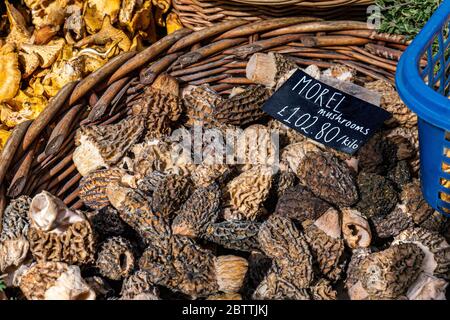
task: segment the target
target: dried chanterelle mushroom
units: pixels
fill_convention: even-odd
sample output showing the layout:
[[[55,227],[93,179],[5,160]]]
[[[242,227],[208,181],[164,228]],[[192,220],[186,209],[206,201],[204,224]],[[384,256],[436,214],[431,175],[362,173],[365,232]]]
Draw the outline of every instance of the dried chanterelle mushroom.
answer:
[[[5,143],[9,131],[23,121],[35,119],[47,105],[51,97],[55,96],[59,89],[69,82],[81,79],[105,64],[108,60],[121,53],[133,50],[140,50],[145,45],[151,44],[157,40],[157,24],[172,32],[181,28],[177,14],[171,11],[171,1],[141,0],[25,0],[20,3],[5,0],[6,12],[0,12],[5,21],[3,30],[6,36],[0,38],[0,72],[3,76],[0,86],[0,123],[3,136],[0,140],[0,150]]]

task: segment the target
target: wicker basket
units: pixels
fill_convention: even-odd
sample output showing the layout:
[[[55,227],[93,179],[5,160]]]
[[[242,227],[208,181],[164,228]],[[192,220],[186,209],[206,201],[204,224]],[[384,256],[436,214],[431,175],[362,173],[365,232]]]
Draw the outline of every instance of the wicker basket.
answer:
[[[25,194],[32,196],[45,189],[56,195],[73,208],[80,208],[84,205],[78,197],[78,187],[81,177],[72,161],[75,131],[83,124],[108,124],[117,122],[126,117],[131,103],[140,97],[144,87],[149,86],[159,73],[167,72],[177,78],[182,85],[196,85],[207,84],[225,96],[234,86],[246,86],[252,83],[245,77],[245,68],[249,57],[255,52],[273,51],[288,55],[300,66],[315,64],[325,69],[338,62],[356,68],[361,83],[370,79],[386,79],[393,81],[398,59],[407,44],[403,37],[376,33],[363,28],[364,23],[347,21],[325,22],[320,21],[299,23],[299,18],[285,18],[253,23],[238,20],[225,22],[197,32],[185,28],[167,36],[139,53],[129,52],[114,58],[101,68],[78,83],[71,83],[65,86],[34,121],[23,123],[15,128],[0,156],[0,217],[8,198]],[[101,111],[91,108],[99,99],[103,101]],[[96,121],[90,117],[94,112]]]
[[[321,0],[305,1],[297,0],[267,1],[261,0],[257,1],[249,0],[173,0],[173,5],[175,10],[184,26],[197,30],[214,24],[224,20],[237,19],[245,19],[250,21],[254,21],[263,19],[301,15],[311,15],[323,17],[329,19],[365,19],[366,15],[366,6],[374,2],[371,0]]]

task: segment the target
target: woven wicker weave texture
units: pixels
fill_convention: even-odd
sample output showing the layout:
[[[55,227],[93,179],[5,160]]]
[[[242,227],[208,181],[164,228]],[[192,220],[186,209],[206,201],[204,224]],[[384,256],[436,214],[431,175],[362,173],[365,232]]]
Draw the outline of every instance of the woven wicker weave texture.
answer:
[[[7,202],[6,193],[12,198],[24,194],[33,196],[42,190],[46,190],[56,195],[73,208],[80,208],[84,205],[78,197],[78,187],[81,177],[72,161],[75,131],[83,124],[109,124],[118,122],[129,114],[130,105],[141,96],[145,87],[151,84],[157,75],[166,72],[177,78],[182,86],[206,84],[223,95],[228,94],[233,87],[252,85],[245,75],[245,68],[248,60],[253,53],[274,51],[289,56],[301,67],[312,64],[325,68],[338,63],[347,65],[356,69],[361,82],[371,79],[386,79],[393,81],[398,59],[408,44],[403,37],[376,33],[366,28],[366,23],[350,21],[320,21],[315,18],[283,18],[251,23],[240,20],[228,21],[197,32],[187,29],[181,29],[167,36],[139,53],[131,52],[120,55],[80,82],[66,85],[58,94],[50,105],[31,123],[25,123],[16,127],[0,156],[0,203]],[[94,121],[88,119],[93,107],[99,99],[106,102]],[[49,143],[56,136],[59,141],[50,148]]]
[[[240,0],[173,0],[173,6],[184,26],[197,30],[221,21],[233,19],[245,19],[251,21],[280,17],[285,17],[299,15],[313,15],[323,17],[329,19],[365,19],[367,6],[374,2],[371,0],[336,0],[326,1],[320,0],[312,1],[290,0],[275,1],[275,0],[266,1]]]

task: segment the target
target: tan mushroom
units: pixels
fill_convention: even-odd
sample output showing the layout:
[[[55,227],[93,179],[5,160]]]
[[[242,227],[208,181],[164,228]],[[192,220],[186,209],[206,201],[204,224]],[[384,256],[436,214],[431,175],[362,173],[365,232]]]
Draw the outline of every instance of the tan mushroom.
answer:
[[[47,68],[51,66],[55,62],[65,43],[64,39],[58,39],[50,42],[46,45],[42,45],[24,44],[21,46],[21,50],[27,54],[35,54],[39,57],[40,63],[40,68]]]
[[[371,231],[369,223],[366,218],[364,218],[362,214],[356,210],[348,208],[342,210],[343,214],[342,223],[342,231],[346,242],[349,247],[353,249],[358,248],[366,248],[370,245],[372,237]]]
[[[101,29],[103,19],[107,16],[109,16],[111,22],[114,23],[117,19],[120,10],[121,4],[121,0],[88,0],[84,2],[83,15],[87,30],[91,34],[96,32]]]
[[[14,52],[14,48],[11,44],[6,44],[0,48],[0,75],[1,79],[0,84],[0,102],[11,99],[16,95],[19,89],[21,77],[21,73],[19,69],[18,62],[18,54]]]
[[[10,32],[6,38],[6,42],[14,46],[19,46],[24,43],[29,43],[31,38],[31,34],[27,28],[25,19],[19,11],[11,4],[7,1],[5,1],[7,12],[8,19],[10,24]]]
[[[95,293],[87,284],[81,276],[79,267],[75,266],[71,266],[61,262],[41,262],[33,265],[25,272],[20,281],[20,287],[27,299],[34,300],[95,300]]]
[[[93,44],[100,45],[105,45],[111,42],[116,42],[119,48],[124,51],[128,51],[131,45],[131,42],[127,35],[121,30],[113,27],[109,16],[104,18],[104,19],[100,30],[96,33],[86,37],[76,43],[75,46],[79,48]]]

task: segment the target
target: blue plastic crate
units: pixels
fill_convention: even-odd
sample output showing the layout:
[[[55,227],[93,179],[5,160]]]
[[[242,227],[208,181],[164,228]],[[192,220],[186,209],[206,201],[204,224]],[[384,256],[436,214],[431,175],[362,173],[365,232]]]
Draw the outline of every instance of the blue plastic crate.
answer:
[[[402,56],[398,65],[396,77],[396,85],[401,98],[410,109],[417,114],[419,119],[418,123],[421,167],[421,179],[422,191],[427,202],[436,210],[447,216],[450,216],[450,102],[449,98],[450,92],[450,40],[449,36],[450,0],[446,0],[441,5]]]

